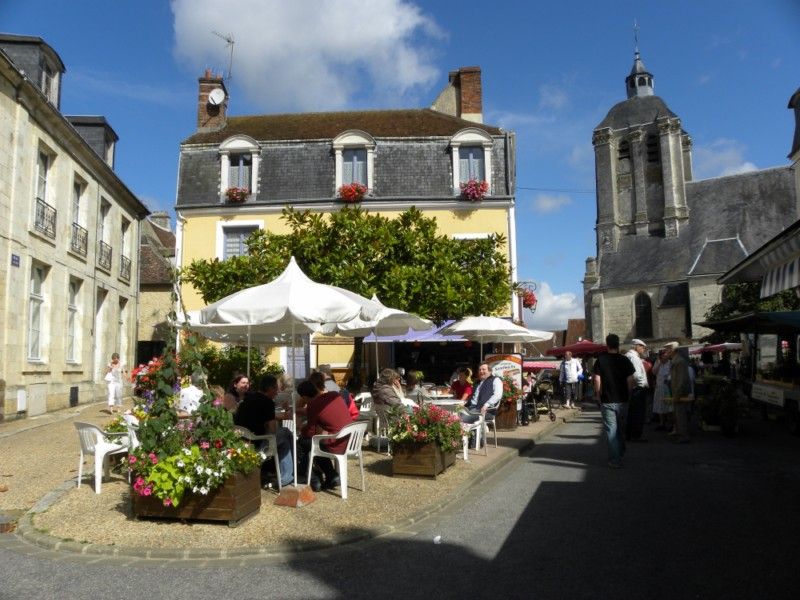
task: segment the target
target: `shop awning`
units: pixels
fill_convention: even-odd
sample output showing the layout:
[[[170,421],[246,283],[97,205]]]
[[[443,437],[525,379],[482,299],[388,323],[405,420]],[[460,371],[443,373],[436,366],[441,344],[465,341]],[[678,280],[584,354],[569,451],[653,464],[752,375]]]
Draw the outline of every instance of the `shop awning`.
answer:
[[[419,331],[409,330],[407,333],[399,335],[383,336],[379,335],[376,340],[380,343],[399,342],[463,342],[467,340],[460,335],[442,335],[440,331],[454,322],[454,320],[448,320],[438,328],[426,331]],[[364,343],[375,343],[376,339],[374,333],[364,337]]]
[[[734,316],[723,320],[702,322],[695,324],[718,331],[740,333],[780,334],[795,331],[800,332],[800,311],[757,312],[757,311]]]
[[[769,269],[762,280],[760,295],[761,298],[766,298],[785,290],[792,289],[800,285],[800,255],[776,267]]]

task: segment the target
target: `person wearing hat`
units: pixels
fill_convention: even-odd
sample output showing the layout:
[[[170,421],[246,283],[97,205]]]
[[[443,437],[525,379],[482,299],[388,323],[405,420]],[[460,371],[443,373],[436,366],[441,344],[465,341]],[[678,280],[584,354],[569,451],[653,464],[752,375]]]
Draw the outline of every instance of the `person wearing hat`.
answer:
[[[632,347],[626,354],[634,368],[634,386],[631,392],[629,401],[625,435],[627,441],[639,442],[646,441],[642,436],[644,425],[648,387],[647,375],[642,358],[646,355],[647,347],[646,343],[640,339],[636,338],[631,341]]]
[[[673,402],[674,423],[677,436],[676,443],[686,443],[690,441],[688,430],[688,412],[690,403],[692,399],[691,390],[691,378],[687,361],[678,349],[680,344],[676,341],[664,345],[665,355],[670,362],[670,385]]]

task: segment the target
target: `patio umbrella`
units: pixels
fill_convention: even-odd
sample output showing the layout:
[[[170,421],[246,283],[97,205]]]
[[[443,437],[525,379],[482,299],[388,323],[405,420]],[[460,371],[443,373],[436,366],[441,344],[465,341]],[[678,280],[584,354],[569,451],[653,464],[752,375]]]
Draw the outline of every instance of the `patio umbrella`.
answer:
[[[568,351],[572,352],[573,356],[578,357],[596,355],[607,351],[607,345],[595,343],[590,340],[582,340],[573,344],[567,345],[560,347],[554,347],[547,350],[548,355],[561,357]]]
[[[199,310],[200,325],[215,325],[222,324],[249,327],[250,334],[257,330],[261,335],[291,335],[293,354],[295,333],[312,333],[325,323],[341,323],[358,318],[366,320],[374,319],[380,309],[376,304],[351,292],[315,282],[305,275],[292,257],[284,272],[271,282],[239,291]],[[297,466],[296,439],[293,435],[294,467],[294,478],[297,483]],[[292,395],[292,412],[295,413],[295,399]]]
[[[389,335],[402,335],[411,330],[418,331],[429,331],[435,327],[433,322],[408,312],[388,307],[382,304],[375,294],[370,301],[379,305],[380,309],[374,318],[370,320],[356,319],[344,323],[326,324],[320,328],[320,332],[329,335],[336,333],[348,337],[364,337],[373,333],[377,339],[378,334]],[[379,373],[378,356],[378,347],[376,341],[375,348],[376,377]],[[346,290],[340,290],[349,294],[353,293]]]
[[[490,316],[475,316],[464,318],[441,330],[442,335],[460,335],[473,341],[479,341],[481,347],[480,351],[481,359],[484,357],[482,349],[484,341],[489,342],[517,342],[528,343],[552,339],[552,334],[548,332],[536,332],[515,324],[509,320]]]

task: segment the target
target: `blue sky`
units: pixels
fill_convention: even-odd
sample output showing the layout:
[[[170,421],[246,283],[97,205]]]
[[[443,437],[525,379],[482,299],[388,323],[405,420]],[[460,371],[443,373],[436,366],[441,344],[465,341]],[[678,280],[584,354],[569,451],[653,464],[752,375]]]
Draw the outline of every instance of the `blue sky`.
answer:
[[[448,70],[476,64],[482,68],[485,122],[517,132],[517,195],[519,279],[539,282],[540,307],[528,324],[539,329],[564,328],[568,316],[582,316],[582,280],[585,258],[595,253],[595,209],[592,131],[613,104],[624,99],[624,79],[633,62],[633,19],[639,20],[639,45],[644,62],[655,78],[655,88],[694,139],[695,179],[787,164],[794,122],[786,102],[800,84],[800,0],[560,1],[556,2],[445,0],[294,0],[189,0],[89,1],[3,0],[0,4],[0,31],[43,37],[59,54],[67,68],[62,90],[62,110],[67,114],[104,114],[118,134],[117,173],[152,210],[173,210],[179,143],[195,129],[197,78],[206,67],[227,71],[226,43],[212,33],[232,34],[236,41],[230,89],[232,114],[429,106],[447,80]]]

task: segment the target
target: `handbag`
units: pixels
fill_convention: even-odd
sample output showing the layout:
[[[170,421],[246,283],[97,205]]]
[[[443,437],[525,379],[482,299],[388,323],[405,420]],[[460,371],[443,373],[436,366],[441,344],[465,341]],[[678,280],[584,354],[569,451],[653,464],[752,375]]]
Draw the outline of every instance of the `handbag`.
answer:
[[[114,380],[113,375],[110,371],[104,377],[105,382],[111,383]]]

